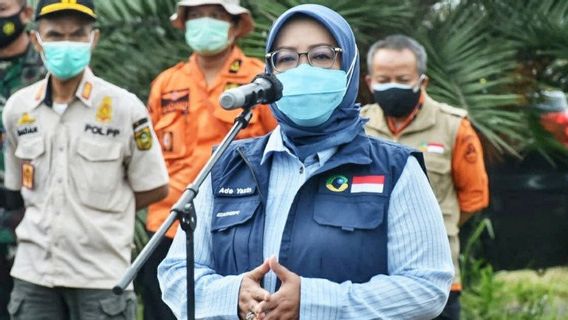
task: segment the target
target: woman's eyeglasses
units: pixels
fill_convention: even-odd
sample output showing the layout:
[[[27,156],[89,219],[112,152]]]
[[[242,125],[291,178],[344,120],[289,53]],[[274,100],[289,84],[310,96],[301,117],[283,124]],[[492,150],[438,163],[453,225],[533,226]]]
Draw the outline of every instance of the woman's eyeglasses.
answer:
[[[342,52],[342,48],[323,45],[321,46],[314,47],[305,52],[299,52],[289,49],[281,49],[268,53],[265,57],[275,71],[282,72],[292,69],[298,66],[300,62],[300,55],[306,55],[309,65],[327,69],[331,68],[334,64],[338,54]]]

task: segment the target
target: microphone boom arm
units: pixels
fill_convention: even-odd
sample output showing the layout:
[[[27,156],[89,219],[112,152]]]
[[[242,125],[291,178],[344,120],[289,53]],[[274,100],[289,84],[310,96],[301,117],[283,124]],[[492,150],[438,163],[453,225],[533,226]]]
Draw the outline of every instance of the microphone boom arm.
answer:
[[[179,218],[182,229],[186,232],[187,284],[187,319],[191,320],[195,319],[194,265],[194,254],[193,233],[195,229],[197,221],[193,201],[197,195],[200,187],[210,173],[215,164],[227,149],[230,144],[236,137],[240,130],[247,127],[252,117],[252,105],[244,108],[241,114],[236,118],[233,126],[192,183],[187,186],[181,196],[171,209],[170,214],[158,230],[151,238],[132,264],[127,270],[116,286],[112,290],[117,295],[122,294],[126,288],[133,280],[135,276],[150,256],[156,249],[158,245],[174,222]]]

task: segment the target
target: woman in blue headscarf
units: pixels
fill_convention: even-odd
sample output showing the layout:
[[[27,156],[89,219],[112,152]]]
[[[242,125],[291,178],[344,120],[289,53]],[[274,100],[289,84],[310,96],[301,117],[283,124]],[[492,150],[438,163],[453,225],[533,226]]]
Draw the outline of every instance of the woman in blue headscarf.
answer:
[[[359,57],[353,33],[347,22],[336,12],[320,5],[300,5],[285,12],[274,24],[267,42],[267,71],[275,74],[284,86],[283,98],[270,106],[280,125],[267,137],[234,142],[214,168],[195,202],[198,218],[196,233],[195,280],[197,318],[243,319],[430,319],[442,312],[454,274],[440,210],[423,170],[422,155],[402,146],[369,138],[364,134],[356,100],[359,76]],[[185,318],[186,301],[185,282],[185,234],[179,229],[170,252],[158,269],[164,299],[178,317]]]

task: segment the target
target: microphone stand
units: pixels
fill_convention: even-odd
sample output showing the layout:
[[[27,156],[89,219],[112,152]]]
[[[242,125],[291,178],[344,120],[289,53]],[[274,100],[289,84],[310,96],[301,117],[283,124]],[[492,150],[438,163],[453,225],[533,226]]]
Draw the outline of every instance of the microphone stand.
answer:
[[[179,219],[181,227],[186,233],[187,285],[187,295],[188,299],[187,308],[187,319],[195,319],[194,264],[194,247],[193,236],[197,221],[193,201],[197,194],[200,187],[211,171],[213,167],[226,150],[230,144],[241,130],[247,127],[252,117],[252,107],[255,103],[244,106],[241,114],[236,118],[233,126],[197,176],[194,182],[189,184],[181,196],[171,209],[170,214],[158,230],[152,237],[123,276],[119,282],[112,290],[117,295],[122,294],[126,288],[132,281],[142,266],[156,249],[157,246],[176,219]]]

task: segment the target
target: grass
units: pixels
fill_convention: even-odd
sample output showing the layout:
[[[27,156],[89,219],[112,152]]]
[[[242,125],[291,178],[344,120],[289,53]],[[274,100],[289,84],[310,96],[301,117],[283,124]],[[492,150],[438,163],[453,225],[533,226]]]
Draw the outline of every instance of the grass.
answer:
[[[466,243],[463,253],[460,258],[462,270],[462,280],[465,288],[462,294],[462,319],[467,320],[561,320],[568,319],[568,267],[559,267],[536,271],[532,270],[508,271],[495,272],[491,266],[481,259],[475,258],[473,253],[482,232],[487,232],[492,236],[492,228],[489,219],[484,219],[479,222]]]
[[[463,319],[467,320],[471,319],[496,320],[506,319],[535,320],[557,320],[568,319],[568,267],[559,267],[537,272],[530,270],[494,272],[489,265],[480,270],[478,280],[462,293]]]

